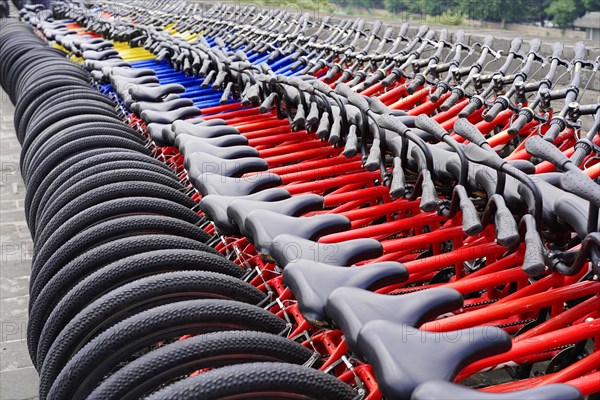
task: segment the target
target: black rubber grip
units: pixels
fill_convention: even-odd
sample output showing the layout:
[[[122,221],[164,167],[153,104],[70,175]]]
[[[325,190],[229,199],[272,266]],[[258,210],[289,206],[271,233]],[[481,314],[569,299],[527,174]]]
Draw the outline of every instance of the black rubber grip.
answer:
[[[453,91],[450,97],[441,105],[440,109],[443,111],[447,111],[455,105],[462,97],[462,93],[461,93],[457,91]]]
[[[510,45],[509,53],[515,53],[519,50],[521,46],[523,41],[521,37],[515,37],[511,42],[511,47]]]
[[[397,199],[403,197],[405,193],[405,176],[404,171],[402,167],[400,157],[394,157],[393,162],[392,176],[392,180],[390,186],[390,194],[393,198]]]
[[[219,103],[222,105],[224,105],[228,103],[229,102],[229,98],[231,94],[231,91],[233,87],[233,82],[229,82],[226,86],[220,99]]]
[[[355,93],[349,86],[344,83],[340,83],[336,85],[336,90],[335,88],[336,93],[337,93],[347,98]]]
[[[447,89],[443,86],[437,86],[436,90],[430,95],[430,100],[435,103],[436,102],[440,100],[440,99],[446,91]]]
[[[269,111],[272,108],[274,100],[277,95],[275,92],[273,92],[263,100],[263,101],[259,107],[259,112],[261,113],[265,113]]]
[[[170,56],[170,54],[166,48],[163,48],[158,54],[156,57],[156,63],[159,63],[163,61],[168,56]]]
[[[236,57],[241,61],[247,61],[248,59],[246,55],[243,51],[239,50],[235,52]]]
[[[226,46],[224,41],[219,37],[215,37],[214,39],[214,43],[218,46],[222,48],[224,48]]]
[[[377,33],[381,28],[383,24],[384,23],[380,20],[378,19],[373,22],[373,28],[371,29],[371,33]]]
[[[579,167],[582,163],[586,157],[588,153],[587,153],[586,149],[582,148],[575,148],[575,150],[573,154],[570,159],[574,164],[575,165]]]
[[[561,123],[555,122],[556,123],[551,122],[549,128],[544,135],[544,140],[548,141],[550,143],[554,143],[554,142],[563,129],[563,127]]]
[[[469,161],[487,166],[494,169],[499,170],[505,161],[498,156],[495,152],[485,150],[473,143],[470,143],[465,146],[465,154]]]
[[[330,125],[329,124],[329,113],[326,112],[325,111],[321,117],[319,125],[317,129],[316,134],[319,138],[323,139],[328,138]]]
[[[496,101],[492,107],[488,110],[484,118],[486,122],[491,122],[497,117],[500,112],[504,111],[505,107],[501,102]]]
[[[340,139],[341,131],[341,118],[342,117],[339,116],[335,117],[329,133],[329,136],[328,141],[333,144],[335,145],[335,144],[339,143]]]
[[[358,151],[358,139],[356,133],[357,129],[355,125],[351,125],[349,129],[346,137],[346,141],[343,153],[344,157],[351,158],[357,155]]]
[[[594,182],[586,175],[577,171],[569,171],[561,176],[561,184],[564,189],[590,202],[600,209],[600,186]]]
[[[425,212],[429,212],[434,211],[437,207],[439,198],[438,197],[435,185],[431,177],[431,173],[427,170],[421,171],[422,177],[422,193],[420,203],[420,209]]]
[[[508,160],[507,162],[511,167],[523,172],[527,174],[535,174],[535,165],[529,161],[527,160],[520,160],[516,159],[514,160]]]
[[[498,194],[494,194],[493,196],[496,206],[496,211],[494,217],[495,236],[498,243],[506,248],[512,249],[518,245],[520,241],[520,237],[516,221],[510,210],[506,206],[503,198]]]
[[[309,113],[307,117],[306,118],[306,123],[309,125],[314,126],[318,124],[319,120],[319,111],[318,106],[316,102],[312,102],[314,103],[311,103]]]
[[[415,126],[420,129],[421,129],[433,135],[437,140],[441,142],[448,133],[441,125],[431,118],[424,114],[420,114],[415,120]]]
[[[215,70],[211,70],[206,76],[203,81],[201,85],[201,88],[204,89],[208,88],[212,80],[215,76],[216,75],[216,71]]]
[[[525,246],[526,244],[524,259],[522,267],[523,271],[530,276],[536,277],[542,274],[545,270],[544,244],[537,230],[532,228],[536,224],[532,216],[528,214],[523,217],[523,219],[530,219],[531,221],[525,234],[524,238]]]
[[[200,77],[204,77],[208,72],[209,69],[211,65],[211,61],[208,59],[207,59],[203,61],[201,68],[198,73]]]
[[[369,109],[369,104],[365,97],[357,93],[353,93],[348,96],[348,100],[351,104],[355,106],[364,113],[366,113]]]
[[[364,29],[365,21],[364,19],[359,19],[357,23],[356,31],[362,31]]]
[[[492,46],[494,39],[493,35],[489,35],[485,37],[483,46],[490,47]]]
[[[386,87],[394,83],[398,78],[397,74],[396,73],[392,73],[387,76],[381,81],[382,86]]]
[[[542,43],[540,39],[539,38],[535,38],[531,40],[529,46],[529,53],[536,53],[540,50],[541,44]]]
[[[584,60],[586,57],[586,49],[584,41],[580,41],[575,44],[574,49],[574,60]]]
[[[364,164],[364,168],[368,171],[374,171],[378,169],[380,164],[381,158],[380,139],[374,139],[367,158]]]
[[[224,82],[227,77],[227,72],[225,71],[220,71],[217,75],[217,76],[212,86],[213,91],[214,90],[218,90]]]
[[[330,87],[330,86],[323,82],[319,80],[314,80],[316,81],[312,81],[311,84],[315,89],[323,93],[328,93],[332,91],[334,90]]]
[[[429,31],[430,27],[427,25],[421,25],[419,28],[418,32],[417,32],[416,36],[421,36],[421,37],[427,33]]]
[[[377,120],[378,125],[382,128],[390,130],[399,133],[404,133],[410,129],[398,118],[388,114],[379,117]]]
[[[543,139],[539,136],[536,135],[529,138],[525,143],[525,148],[528,153],[539,158],[550,162],[560,169],[564,169],[565,164],[569,163],[570,161],[558,148],[551,143]]]
[[[329,82],[339,73],[340,69],[341,68],[337,65],[333,65],[330,70],[326,73],[324,80],[327,82]]]
[[[459,118],[466,118],[468,117],[480,108],[480,105],[478,101],[472,98],[462,111],[458,114]]]
[[[555,42],[552,46],[552,58],[560,58],[564,50],[564,44],[561,42]]]
[[[419,72],[414,78],[407,86],[406,89],[408,93],[412,95],[412,94],[416,92],[418,88],[422,86],[426,81],[425,77],[421,74]]]
[[[483,135],[476,126],[471,123],[466,119],[460,119],[455,122],[453,129],[455,133],[480,147],[488,143]]]
[[[521,130],[528,124],[530,120],[528,114],[523,114],[520,112],[518,117],[512,122],[508,130],[509,135],[513,136],[518,135]]]
[[[476,235],[482,231],[483,227],[480,220],[479,215],[475,206],[471,200],[467,197],[465,191],[465,197],[461,198],[460,203],[460,207],[462,215],[462,228],[463,232],[470,236]]]

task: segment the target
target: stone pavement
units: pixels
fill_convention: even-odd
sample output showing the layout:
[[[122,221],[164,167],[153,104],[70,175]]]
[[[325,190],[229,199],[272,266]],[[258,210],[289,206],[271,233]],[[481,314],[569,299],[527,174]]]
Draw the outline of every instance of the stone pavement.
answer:
[[[0,400],[19,400],[36,398],[38,390],[38,375],[29,358],[26,343],[26,337],[29,279],[31,263],[32,242],[26,223],[23,209],[25,189],[19,170],[19,159],[20,147],[15,134],[13,121],[14,107],[5,92],[0,90],[0,163],[1,167],[0,188],[0,326]]]

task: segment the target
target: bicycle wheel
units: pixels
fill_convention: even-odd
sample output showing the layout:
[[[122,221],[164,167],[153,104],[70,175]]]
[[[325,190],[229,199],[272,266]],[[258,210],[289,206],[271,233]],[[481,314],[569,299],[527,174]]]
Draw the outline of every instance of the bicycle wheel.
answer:
[[[128,360],[138,352],[165,340],[176,340],[180,335],[206,333],[225,330],[254,330],[272,333],[281,333],[285,327],[285,322],[262,308],[230,300],[190,300],[157,307],[140,313],[117,324],[100,334],[80,350],[66,365],[57,377],[47,395],[50,399],[84,399],[101,382],[105,375],[120,363]],[[40,399],[46,399],[45,393],[40,393]]]
[[[252,362],[280,362],[300,365],[308,361],[313,354],[310,350],[291,340],[275,335],[261,332],[243,331],[225,331],[196,336],[185,340],[166,345],[139,358],[114,373],[93,391],[88,399],[138,399],[177,379],[201,369],[212,369],[224,366]]]
[[[344,400],[349,400],[355,397],[350,387],[332,376],[309,368],[292,364],[274,363],[251,363],[220,368],[180,381],[163,389],[148,397],[147,400],[167,400],[214,400],[227,398],[244,399],[264,399],[268,398],[279,399]]]
[[[193,299],[209,298],[234,300],[249,304],[257,304],[264,299],[265,295],[249,284],[238,279],[223,274],[201,271],[179,271],[142,278],[120,287],[99,298],[82,310],[62,329],[53,342],[41,340],[38,348],[37,367],[40,371],[40,387],[44,386],[47,391],[56,376],[71,357],[82,347],[99,333],[113,325],[142,311],[164,304]],[[46,337],[44,329],[42,338]]]

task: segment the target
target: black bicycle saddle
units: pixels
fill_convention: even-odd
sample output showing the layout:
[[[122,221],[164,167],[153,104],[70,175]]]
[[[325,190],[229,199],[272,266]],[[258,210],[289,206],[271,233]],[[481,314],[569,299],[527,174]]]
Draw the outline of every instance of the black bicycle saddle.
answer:
[[[259,157],[259,153],[255,148],[245,145],[233,145],[225,147],[214,145],[203,139],[196,138],[196,140],[186,142],[183,146],[179,147],[180,153],[186,158],[192,154],[197,153],[207,153],[216,157],[227,159],[235,159],[249,157]],[[240,135],[227,135],[215,139],[228,138],[244,138]]]
[[[338,288],[345,287],[374,290],[387,285],[405,281],[408,277],[408,272],[402,264],[395,262],[385,262],[368,264],[357,267],[348,267],[336,266],[308,260],[298,260],[287,265],[283,273],[284,282],[290,289],[298,301],[299,309],[307,321],[316,326],[324,326],[329,324],[326,312],[327,299],[332,292]]]
[[[288,216],[267,210],[254,210],[245,219],[245,228],[249,235],[248,239],[253,243],[255,248],[258,253],[264,256],[272,255],[273,239],[282,233],[291,232],[302,238],[309,239],[316,239],[321,236],[350,229],[351,225],[350,220],[344,216],[335,214],[328,214],[302,218]]]
[[[249,214],[255,210],[269,210],[282,215],[291,216],[300,216],[311,211],[321,210],[323,207],[323,197],[313,194],[304,194],[281,200],[271,202],[254,200],[245,198],[237,199],[230,203],[227,209],[227,215],[239,228],[242,235],[249,236],[249,232],[245,230],[245,220]]]
[[[174,110],[182,107],[193,106],[193,100],[186,98],[180,98],[177,94],[173,94],[168,96],[161,102],[148,102],[144,101],[140,102],[136,102],[131,105],[130,110],[134,112],[139,115],[142,112],[146,110],[151,110],[165,112]]]
[[[425,291],[401,295],[384,295],[361,289],[353,288],[339,288],[332,292],[327,301],[326,313],[333,322],[343,331],[350,349],[356,352],[359,332],[367,323],[377,320],[387,320],[416,327],[445,313],[459,309],[463,303],[463,296],[457,290],[442,288],[435,288]]]
[[[147,68],[141,68],[119,67],[108,67],[102,70],[103,74],[108,78],[113,75],[121,76],[131,78],[146,76],[155,76],[155,71],[151,69]]]
[[[159,101],[166,96],[173,93],[185,93],[185,87],[179,84],[172,84],[161,85],[155,86],[146,86],[130,87],[128,91],[134,101]]]
[[[412,400],[454,400],[458,399],[465,400],[563,400],[583,400],[584,396],[580,393],[578,389],[570,385],[564,384],[552,384],[525,390],[505,393],[489,393],[476,390],[463,386],[444,381],[431,381],[422,384],[417,387],[410,398]]]
[[[200,202],[200,208],[214,223],[217,228],[223,233],[227,235],[237,236],[241,235],[238,227],[232,223],[227,214],[227,207],[234,201],[240,198],[240,197],[216,195],[212,194],[202,198]],[[272,188],[242,197],[245,199],[261,201],[276,201],[291,197],[289,192],[282,188]]]
[[[383,248],[380,242],[374,239],[368,238],[357,239],[330,244],[324,243],[319,243],[308,239],[304,239],[292,234],[281,234],[274,238],[273,243],[273,250],[272,257],[280,267],[284,268],[291,262],[299,260],[309,260],[322,263],[341,266],[349,266],[358,262],[378,257],[383,254]]]
[[[247,173],[267,171],[268,167],[267,162],[261,158],[255,157],[248,157],[233,159],[225,159],[206,153],[195,152],[185,157],[184,164],[189,176],[193,179],[201,174],[212,173],[229,177],[241,177]]]
[[[172,128],[176,135],[185,134],[201,138],[212,138],[234,134],[238,135],[241,133],[234,127],[219,124],[217,125],[207,125],[203,124],[199,125],[193,124],[186,121],[174,121]]]
[[[79,43],[78,46],[82,51],[99,51],[108,48],[112,48],[114,44],[110,41],[103,40],[105,41],[95,42],[97,43],[91,43],[87,42]]]
[[[165,146],[172,145],[165,137],[163,134],[163,128],[169,127],[171,125],[167,124],[151,123],[146,125],[146,129],[149,134],[151,138],[157,145],[161,146]]]
[[[168,124],[172,123],[177,120],[193,117],[201,114],[201,110],[192,105],[193,106],[186,106],[171,110],[172,111],[149,110],[145,110],[140,113],[140,117],[147,123],[159,123]]]
[[[89,70],[101,70],[105,67],[131,67],[131,65],[123,60],[119,58],[112,58],[104,60],[93,60],[89,59],[84,62],[85,67]]]
[[[453,380],[460,370],[473,362],[508,351],[512,345],[511,336],[499,328],[490,326],[472,328],[449,332],[426,332],[406,324],[400,324],[384,320],[374,320],[363,327],[358,336],[358,354],[365,358],[372,366],[376,376],[379,388],[386,398],[395,399],[409,399],[412,393],[420,384],[433,380]]]
[[[242,178],[236,178],[228,177],[212,173],[199,174],[199,176],[189,177],[192,184],[203,196],[214,194],[237,197],[245,196],[263,190],[281,185],[281,178],[276,174],[268,172],[254,175]]]
[[[197,142],[198,143],[206,143],[216,147],[245,146],[248,144],[248,140],[244,136],[236,134],[221,136],[213,138],[200,138],[187,134],[181,134],[176,136],[175,141],[175,146],[179,149],[181,153],[185,155],[186,152],[193,152]]]
[[[100,51],[89,50],[83,51],[83,58],[87,60],[105,60],[111,58],[118,58],[120,59],[118,51],[112,48]]]

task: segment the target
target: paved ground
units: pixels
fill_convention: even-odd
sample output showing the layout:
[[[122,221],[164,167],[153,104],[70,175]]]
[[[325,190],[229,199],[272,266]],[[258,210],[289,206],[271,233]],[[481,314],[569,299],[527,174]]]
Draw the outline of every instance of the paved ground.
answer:
[[[31,261],[32,241],[25,221],[23,207],[25,190],[18,166],[20,147],[15,134],[13,122],[14,107],[5,92],[0,90],[0,163],[1,167],[0,188],[0,323],[1,327],[0,346],[0,400],[19,400],[36,398],[38,386],[38,375],[31,362],[27,351],[26,340],[28,290]]]

